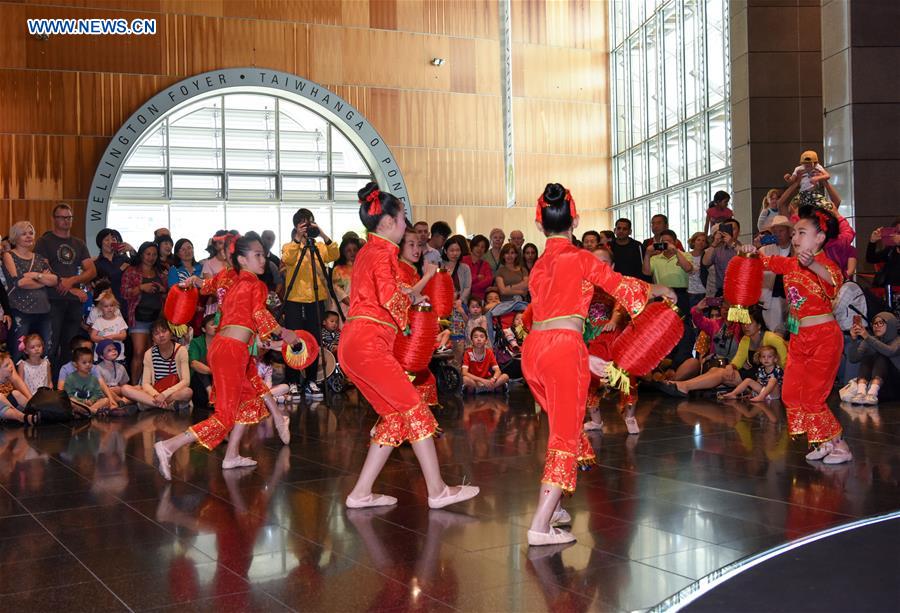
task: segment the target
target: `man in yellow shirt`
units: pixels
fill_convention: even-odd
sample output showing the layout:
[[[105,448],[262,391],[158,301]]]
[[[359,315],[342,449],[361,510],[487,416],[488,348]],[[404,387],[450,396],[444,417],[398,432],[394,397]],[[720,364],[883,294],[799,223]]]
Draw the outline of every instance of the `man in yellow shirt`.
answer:
[[[285,327],[294,330],[307,330],[321,343],[321,326],[329,293],[325,274],[311,249],[306,252],[297,271],[298,260],[304,247],[310,239],[325,264],[335,261],[339,256],[339,246],[328,237],[315,222],[312,212],[302,207],[293,216],[294,231],[293,240],[282,247],[282,263],[285,268]],[[305,371],[305,395],[315,400],[322,399],[323,394],[316,381],[318,358]],[[288,384],[300,384],[300,372],[286,367],[285,379]],[[313,268],[315,268],[317,280],[315,289],[313,283]]]

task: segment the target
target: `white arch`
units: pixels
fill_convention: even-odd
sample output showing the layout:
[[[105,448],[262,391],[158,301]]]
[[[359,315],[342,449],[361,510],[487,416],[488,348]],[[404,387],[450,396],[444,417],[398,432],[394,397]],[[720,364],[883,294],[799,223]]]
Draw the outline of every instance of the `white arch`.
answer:
[[[93,248],[94,238],[99,230],[106,227],[110,197],[125,160],[144,135],[154,128],[162,118],[196,98],[214,94],[235,93],[260,93],[260,87],[266,93],[292,101],[317,113],[329,121],[354,144],[372,171],[376,180],[385,191],[389,191],[405,203],[408,217],[412,214],[405,182],[396,159],[375,128],[355,107],[324,87],[301,77],[281,71],[263,68],[244,67],[212,71],[189,77],[159,92],[143,104],[129,117],[111,140],[98,165],[89,191],[85,227],[86,243]]]

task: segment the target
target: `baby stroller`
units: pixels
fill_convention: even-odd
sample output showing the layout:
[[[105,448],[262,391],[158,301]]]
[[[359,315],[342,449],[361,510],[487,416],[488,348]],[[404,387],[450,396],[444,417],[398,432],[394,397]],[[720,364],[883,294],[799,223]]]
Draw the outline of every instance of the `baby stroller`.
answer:
[[[429,369],[435,376],[437,388],[440,393],[451,394],[456,394],[461,390],[462,382],[461,372],[453,365],[453,354],[450,350],[445,352],[435,352],[429,364]]]
[[[317,377],[317,383],[326,387],[332,392],[337,394],[343,392],[347,386],[347,380],[338,363],[336,358],[336,354],[323,347],[320,350]]]

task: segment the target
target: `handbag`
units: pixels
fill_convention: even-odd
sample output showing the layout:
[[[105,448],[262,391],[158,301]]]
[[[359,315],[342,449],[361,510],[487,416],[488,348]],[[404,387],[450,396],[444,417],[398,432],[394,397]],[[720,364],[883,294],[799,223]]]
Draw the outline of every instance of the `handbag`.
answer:
[[[39,387],[23,409],[23,414],[37,416],[34,422],[47,424],[68,422],[75,418],[90,417],[90,411],[82,405],[73,404],[66,392],[61,390],[54,390],[48,387]]]
[[[179,375],[175,372],[160,379],[153,384],[153,388],[158,392],[161,393],[179,383],[180,379]],[[179,349],[183,348],[177,345],[176,348],[171,358],[168,362],[174,363]]]

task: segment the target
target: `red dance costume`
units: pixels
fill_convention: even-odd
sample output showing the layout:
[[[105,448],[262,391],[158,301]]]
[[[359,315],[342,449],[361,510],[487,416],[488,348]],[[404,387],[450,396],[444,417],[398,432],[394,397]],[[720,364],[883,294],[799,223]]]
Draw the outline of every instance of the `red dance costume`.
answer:
[[[438,404],[436,380],[433,374],[429,369],[414,374],[413,385],[419,392],[425,402],[430,406]],[[411,288],[419,282],[421,278],[414,266],[403,260],[399,260],[398,271],[398,281],[400,286],[404,288]]]
[[[398,245],[370,231],[367,244],[358,252],[351,279],[351,304],[347,321],[338,350],[341,367],[380,416],[372,440],[381,445],[398,446],[405,441],[415,442],[434,435],[437,430],[437,422],[425,402],[393,355],[393,348],[396,334],[406,332],[408,328],[408,310],[411,304],[409,297],[400,290],[399,273]]]
[[[567,493],[574,492],[578,465],[594,464],[594,453],[582,429],[590,377],[587,346],[581,333],[564,329],[532,330],[524,343],[522,362],[523,373],[532,392],[549,417],[550,431],[545,467],[542,482],[560,487]],[[594,294],[594,285],[601,287],[633,316],[641,312],[649,300],[649,286],[644,282],[615,272],[588,252],[574,246],[567,237],[548,237],[545,250],[531,271],[529,289],[532,296],[533,317],[536,324],[569,317],[585,319]]]
[[[212,416],[190,428],[200,444],[209,449],[215,448],[231,430],[236,423],[250,425],[258,423],[269,414],[262,397],[269,391],[259,376],[255,360],[250,357],[248,345],[236,339],[216,334],[208,354],[208,363],[212,373],[217,408]],[[201,292],[205,294],[218,293],[222,297],[222,291],[227,289],[218,305],[221,313],[219,327],[236,326],[246,328],[264,340],[280,327],[266,307],[268,292],[264,283],[253,274],[247,271],[224,270],[212,278],[205,280]]]
[[[792,436],[806,434],[810,444],[828,441],[840,435],[843,429],[827,406],[826,401],[837,373],[842,355],[844,339],[838,324],[833,320],[816,325],[800,327],[799,322],[806,317],[832,314],[832,299],[836,296],[842,282],[842,274],[838,266],[821,251],[815,255],[815,260],[828,270],[834,285],[827,285],[816,273],[800,265],[796,257],[772,256],[761,256],[765,269],[784,275],[784,287],[789,308],[788,329],[792,332],[782,386],[782,401],[786,408],[789,430]]]
[[[612,361],[612,345],[621,334],[624,329],[624,325],[628,318],[623,316],[618,326],[613,331],[602,331],[603,327],[612,321],[614,313],[618,307],[613,297],[599,288],[595,288],[594,293],[585,323],[584,338],[588,345],[589,354],[600,358],[606,361]],[[587,400],[587,409],[592,410],[599,408],[600,398],[605,385],[596,377],[592,377]],[[619,398],[619,408],[623,409],[627,404],[634,404],[637,400],[637,379],[630,375],[630,390],[628,394],[620,393]]]

